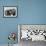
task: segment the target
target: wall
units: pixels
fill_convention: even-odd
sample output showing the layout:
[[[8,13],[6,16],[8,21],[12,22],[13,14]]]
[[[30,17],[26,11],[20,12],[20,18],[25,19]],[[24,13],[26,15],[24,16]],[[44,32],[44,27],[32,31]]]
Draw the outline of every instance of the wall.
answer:
[[[46,16],[46,0],[19,0],[19,19],[20,17],[19,21],[20,19],[19,23],[24,24],[46,24],[46,20],[45,22]]]
[[[12,32],[10,31],[14,32],[13,31],[17,33],[18,32],[17,27],[18,24],[46,24],[46,0],[0,0],[0,44],[7,44],[8,42],[7,35],[8,37],[9,32]],[[13,6],[11,5],[19,7],[18,8],[18,16],[15,18],[3,18],[3,6]],[[18,42],[16,39],[16,44]]]
[[[19,1],[17,0],[12,1],[14,0],[0,0],[0,44],[7,44],[9,42],[8,38],[8,34],[11,32],[16,32],[16,36],[18,34],[17,31],[18,33],[17,28],[18,18],[3,18],[3,6],[18,6],[17,2]],[[18,39],[17,41],[18,37],[15,42],[16,43],[18,43]]]

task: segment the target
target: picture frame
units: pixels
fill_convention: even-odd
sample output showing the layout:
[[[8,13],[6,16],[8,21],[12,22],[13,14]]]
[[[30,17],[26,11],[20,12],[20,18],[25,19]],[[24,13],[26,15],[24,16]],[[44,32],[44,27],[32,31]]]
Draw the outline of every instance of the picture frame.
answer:
[[[46,41],[46,24],[18,24],[18,42],[21,42],[21,40],[24,40],[25,38],[21,39],[22,36],[22,33],[21,32],[22,30],[27,31],[28,30],[28,35],[31,36],[32,38],[29,38],[25,40],[31,40],[31,41]],[[29,35],[29,33],[34,32],[34,33]],[[36,33],[34,31],[36,31]],[[38,33],[38,32],[40,32]],[[36,36],[38,36],[36,37]],[[24,36],[25,36],[25,35]],[[38,35],[39,35],[39,36]],[[33,37],[32,36],[33,36]],[[38,38],[39,37],[39,38]],[[34,39],[33,39],[34,38]],[[42,39],[41,39],[42,38]]]
[[[17,8],[16,6],[3,6],[3,17],[4,17],[8,18],[6,17],[10,18],[14,17],[12,18],[17,17],[17,11],[18,13]]]

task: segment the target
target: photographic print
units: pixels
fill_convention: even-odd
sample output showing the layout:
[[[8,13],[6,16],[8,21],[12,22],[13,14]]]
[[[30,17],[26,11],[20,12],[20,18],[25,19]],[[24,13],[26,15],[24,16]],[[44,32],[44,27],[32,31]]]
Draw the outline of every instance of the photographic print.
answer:
[[[18,32],[19,31],[18,34],[20,32],[20,38],[19,38],[21,42],[21,40],[25,40],[38,41],[46,41],[46,25],[30,25],[24,24],[26,25],[22,24],[23,25],[20,24],[18,28]],[[19,28],[20,28],[21,29],[19,29]]]
[[[17,7],[13,6],[15,7],[9,6],[5,6],[4,9],[4,17],[16,17],[17,15]]]

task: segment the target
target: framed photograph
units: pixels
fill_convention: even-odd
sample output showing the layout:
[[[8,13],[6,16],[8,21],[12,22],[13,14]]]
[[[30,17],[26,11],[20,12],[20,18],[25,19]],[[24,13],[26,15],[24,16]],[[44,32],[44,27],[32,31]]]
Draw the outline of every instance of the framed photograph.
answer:
[[[20,42],[25,40],[28,41],[26,40],[35,41],[46,41],[46,25],[44,24],[19,24],[18,27],[18,42]]]
[[[4,12],[3,13],[4,17],[16,17],[17,15],[17,7],[15,6],[4,6],[3,10]]]

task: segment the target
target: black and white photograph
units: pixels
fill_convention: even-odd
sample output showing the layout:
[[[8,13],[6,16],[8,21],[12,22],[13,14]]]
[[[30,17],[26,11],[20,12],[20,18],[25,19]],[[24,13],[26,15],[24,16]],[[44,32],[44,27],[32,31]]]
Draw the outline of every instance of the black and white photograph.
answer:
[[[17,7],[13,6],[14,7],[10,6],[5,6],[4,9],[4,17],[16,17],[17,15]]]
[[[18,45],[23,46],[31,46],[33,43],[33,46],[34,46],[34,44],[38,45],[36,44],[41,45],[41,41],[42,42],[46,42],[46,25],[41,25],[37,24],[39,25],[35,24],[19,24],[18,27],[18,41],[20,44]],[[43,44],[44,43],[42,43],[42,44]]]

